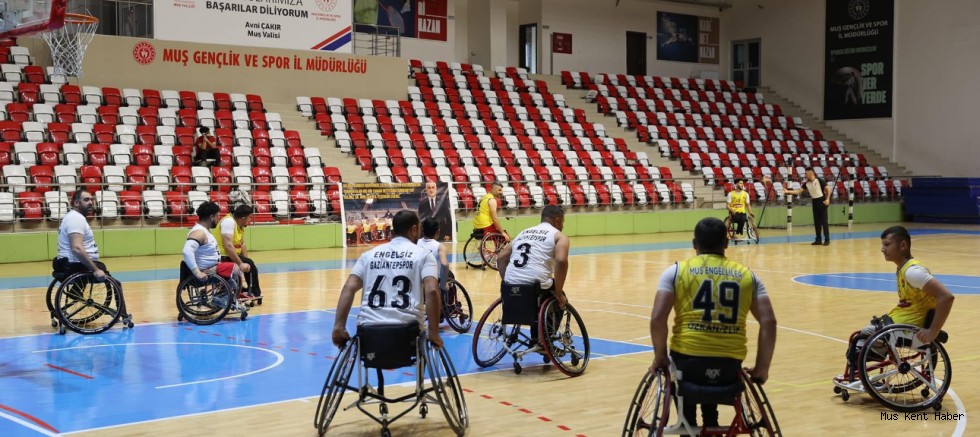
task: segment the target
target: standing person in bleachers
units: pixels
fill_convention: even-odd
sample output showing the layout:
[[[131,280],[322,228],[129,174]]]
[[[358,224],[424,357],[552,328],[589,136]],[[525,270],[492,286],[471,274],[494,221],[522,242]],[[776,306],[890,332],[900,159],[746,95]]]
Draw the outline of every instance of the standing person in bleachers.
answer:
[[[439,225],[439,232],[434,238],[440,241],[449,241],[452,235],[451,228],[452,224],[450,207],[447,193],[444,192],[439,195],[437,183],[431,181],[426,183],[425,188],[425,194],[421,199],[419,203],[418,213],[421,221],[423,221],[429,218],[435,219]]]
[[[258,298],[257,303],[262,304],[262,292],[260,287],[258,270],[254,261],[248,255],[248,251],[245,239],[245,230],[249,224],[251,217],[254,212],[253,207],[243,204],[235,206],[234,210],[221,219],[213,233],[217,241],[222,261],[232,262],[246,275],[249,286],[248,292],[253,296]]]
[[[725,257],[727,245],[727,229],[720,219],[709,217],[699,221],[695,227],[693,245],[697,255],[668,267],[660,277],[650,323],[650,330],[655,354],[652,369],[668,368],[668,316],[674,311],[674,323],[669,348],[669,355],[685,380],[698,385],[713,386],[726,386],[738,380],[743,361],[747,354],[747,339],[746,324],[747,316],[750,311],[760,325],[755,365],[749,372],[753,380],[760,384],[767,380],[776,340],[776,319],[765,286],[750,269]],[[703,426],[718,427],[717,404],[701,404]],[[697,403],[685,403],[683,414],[689,425],[697,427]]]
[[[786,194],[797,195],[807,192],[811,198],[811,202],[813,214],[815,234],[815,241],[810,245],[821,245],[828,246],[830,243],[830,238],[828,212],[831,196],[831,186],[822,178],[818,178],[813,167],[808,167],[805,172],[806,182],[798,189],[793,190],[789,189],[785,191]],[[823,241],[821,241],[821,230],[823,233]]]
[[[503,184],[499,182],[494,182],[491,187],[491,191],[484,195],[479,202],[478,210],[473,220],[473,225],[474,231],[480,231],[485,235],[492,233],[498,233],[504,236],[506,241],[510,241],[510,236],[502,227],[498,214],[498,200],[501,196],[503,191]]]
[[[196,165],[203,166],[217,166],[220,161],[220,152],[217,146],[215,137],[211,135],[209,127],[202,127],[198,130],[200,134],[196,140],[195,145],[195,152],[194,161]]]
[[[357,325],[409,324],[416,322],[421,330],[427,316],[429,321],[438,321],[441,313],[439,290],[439,269],[436,259],[429,251],[417,245],[420,233],[419,218],[413,210],[402,210],[395,214],[393,221],[393,238],[390,242],[377,246],[361,255],[355,264],[340,294],[332,335],[333,343],[341,348],[351,338],[345,326],[356,293],[363,289],[360,310],[357,317]],[[436,347],[443,347],[443,342],[439,334],[439,324],[432,322],[427,327],[429,341]]]
[[[505,246],[497,257],[497,267],[503,284],[514,285],[538,285],[541,296],[539,302],[548,294],[553,295],[563,309],[568,300],[564,292],[564,286],[568,271],[568,257],[570,246],[570,240],[562,231],[565,220],[565,212],[557,205],[548,205],[542,211],[540,224],[524,230],[513,240],[512,244]]]
[[[92,194],[80,188],[72,194],[72,209],[63,217],[59,228],[58,239],[58,258],[55,263],[56,270],[62,270],[66,273],[71,274],[90,271],[98,282],[103,281],[109,273],[105,264],[99,261],[99,251],[91,228],[86,217],[94,211],[94,200]]]
[[[739,237],[743,235],[744,229],[748,216],[755,217],[752,212],[748,194],[744,187],[744,179],[738,179],[735,185],[735,189],[728,194],[727,203],[727,207],[734,223],[736,224],[736,233]]]

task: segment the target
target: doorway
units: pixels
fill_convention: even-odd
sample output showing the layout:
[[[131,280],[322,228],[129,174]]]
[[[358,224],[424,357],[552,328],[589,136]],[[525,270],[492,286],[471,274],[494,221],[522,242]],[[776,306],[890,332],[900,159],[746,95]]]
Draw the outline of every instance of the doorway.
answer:
[[[752,88],[757,87],[761,85],[761,39],[755,39],[754,40],[738,41],[732,42],[732,60],[731,79],[737,82],[741,82],[743,87]]]
[[[626,31],[627,64],[626,69],[628,75],[640,75],[642,76],[647,74],[647,49],[646,45],[647,41],[647,34],[642,32],[636,32]]]
[[[526,69],[531,74],[537,74],[537,61],[538,43],[537,41],[538,27],[537,23],[520,25],[519,46],[519,67]]]

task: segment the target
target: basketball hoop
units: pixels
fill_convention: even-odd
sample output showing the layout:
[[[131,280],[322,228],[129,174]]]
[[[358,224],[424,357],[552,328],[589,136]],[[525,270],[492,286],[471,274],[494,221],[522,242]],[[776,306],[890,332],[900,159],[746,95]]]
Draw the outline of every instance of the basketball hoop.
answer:
[[[66,13],[64,19],[64,25],[58,29],[40,33],[49,46],[56,74],[82,78],[82,67],[85,51],[93,38],[99,23],[98,19],[89,15]]]

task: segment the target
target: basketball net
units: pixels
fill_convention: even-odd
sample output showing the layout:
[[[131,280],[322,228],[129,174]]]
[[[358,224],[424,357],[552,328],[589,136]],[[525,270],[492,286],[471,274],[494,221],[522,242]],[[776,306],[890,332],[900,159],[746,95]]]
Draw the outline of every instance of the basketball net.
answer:
[[[42,32],[41,35],[48,44],[53,61],[55,74],[81,78],[83,74],[82,67],[85,52],[94,36],[100,20],[92,16],[80,14],[69,13],[65,14],[64,25],[59,29],[47,32]]]

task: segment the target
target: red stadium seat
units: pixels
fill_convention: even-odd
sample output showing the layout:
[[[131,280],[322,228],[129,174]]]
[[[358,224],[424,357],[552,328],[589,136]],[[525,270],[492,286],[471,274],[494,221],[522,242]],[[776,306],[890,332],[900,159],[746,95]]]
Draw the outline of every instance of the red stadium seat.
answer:
[[[142,203],[142,198],[140,192],[128,190],[119,193],[120,210],[119,212],[123,218],[139,218],[143,215],[144,211]]]
[[[19,209],[17,214],[21,219],[30,221],[43,219],[46,215],[44,205],[44,195],[40,192],[22,192],[17,194],[18,204]]]
[[[29,168],[30,179],[30,183],[34,184],[33,192],[44,193],[57,188],[52,186],[54,182],[54,174],[52,166],[42,165],[36,165]]]

